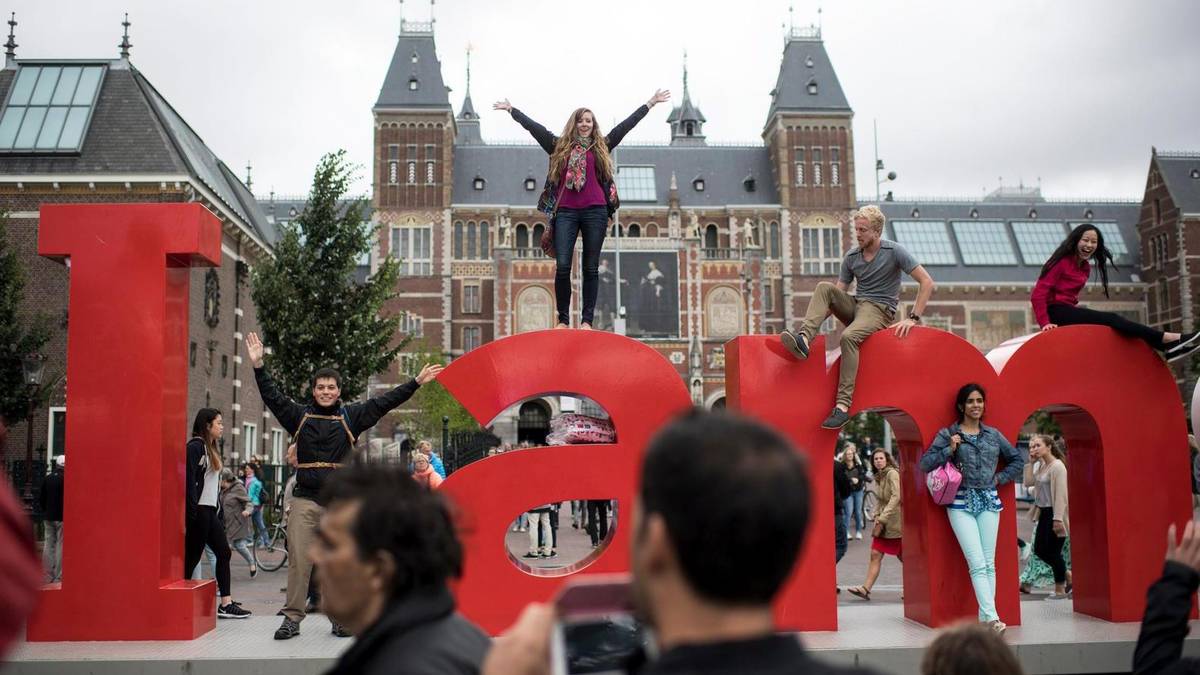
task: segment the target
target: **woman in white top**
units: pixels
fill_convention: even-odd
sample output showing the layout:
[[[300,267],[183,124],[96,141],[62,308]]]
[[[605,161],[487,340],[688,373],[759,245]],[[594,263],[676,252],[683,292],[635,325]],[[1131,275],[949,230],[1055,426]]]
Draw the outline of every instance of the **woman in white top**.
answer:
[[[1067,597],[1068,572],[1063,553],[1068,534],[1068,507],[1067,472],[1064,454],[1052,438],[1046,435],[1038,434],[1031,437],[1029,445],[1030,463],[1025,464],[1024,483],[1034,494],[1037,516],[1033,547],[1033,553],[1050,567],[1053,574],[1055,589],[1047,599],[1063,599]]]
[[[191,438],[186,445],[186,515],[184,571],[195,569],[206,544],[216,555],[215,572],[220,598],[217,614],[219,618],[247,618],[251,613],[232,600],[230,588],[230,564],[231,552],[226,539],[223,525],[218,516],[219,492],[219,476],[223,464],[217,444],[223,433],[223,424],[220,412],[211,408],[201,408],[194,419]]]

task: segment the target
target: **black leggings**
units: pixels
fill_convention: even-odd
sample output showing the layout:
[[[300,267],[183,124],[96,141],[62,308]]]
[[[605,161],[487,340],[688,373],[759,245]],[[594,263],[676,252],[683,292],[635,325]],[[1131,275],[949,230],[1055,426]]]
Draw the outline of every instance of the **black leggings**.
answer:
[[[1143,340],[1154,349],[1161,350],[1165,349],[1162,339],[1163,332],[1130,320],[1114,313],[1100,311],[1059,303],[1052,303],[1047,306],[1047,313],[1051,322],[1059,326],[1069,325],[1088,324],[1108,326],[1125,335]]]
[[[569,324],[569,312],[572,290],[570,277],[575,243],[581,233],[583,241],[582,260],[582,300],[581,323],[592,324],[598,291],[598,271],[600,256],[608,225],[607,207],[602,205],[580,209],[564,208],[559,209],[554,220],[554,234],[556,258],[555,293],[558,323]]]
[[[1040,513],[1036,528],[1033,547],[1033,552],[1051,567],[1056,584],[1063,584],[1066,579],[1066,565],[1062,553],[1065,539],[1057,535],[1053,530],[1054,515],[1052,507],[1039,507]]]
[[[195,518],[187,523],[185,534],[184,576],[190,576],[200,559],[206,545],[211,548],[217,559],[215,575],[221,597],[230,597],[230,562],[231,554],[222,525],[218,517],[216,507],[200,505]]]

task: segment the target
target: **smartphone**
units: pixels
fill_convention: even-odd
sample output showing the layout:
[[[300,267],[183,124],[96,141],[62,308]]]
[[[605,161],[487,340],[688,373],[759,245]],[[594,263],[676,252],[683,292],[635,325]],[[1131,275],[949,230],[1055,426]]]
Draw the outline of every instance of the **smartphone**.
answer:
[[[635,618],[630,577],[625,574],[597,574],[584,576],[563,586],[555,600],[556,611],[558,616],[551,641],[551,663],[553,675],[613,674],[624,673],[626,665],[638,650],[649,647],[648,633]]]

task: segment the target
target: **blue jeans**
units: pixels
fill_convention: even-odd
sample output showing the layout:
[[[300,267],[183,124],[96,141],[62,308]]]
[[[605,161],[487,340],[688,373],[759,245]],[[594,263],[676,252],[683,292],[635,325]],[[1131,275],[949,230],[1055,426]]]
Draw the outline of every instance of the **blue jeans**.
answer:
[[[249,548],[252,542],[251,538],[247,537],[247,538],[236,539],[232,541],[232,548],[247,561],[250,567],[256,567],[255,560]]]
[[[569,315],[572,287],[570,278],[575,242],[581,232],[583,240],[582,263],[582,302],[581,323],[592,324],[598,289],[598,270],[601,251],[608,224],[607,206],[599,205],[581,209],[559,208],[554,221],[554,238],[556,258],[555,291],[558,322],[569,325]]]
[[[979,610],[978,616],[980,621],[991,621],[999,619],[995,606],[996,578],[994,562],[1000,512],[986,511],[976,514],[972,514],[964,510],[947,508],[949,521],[966,559]]]
[[[865,529],[865,521],[863,511],[863,490],[852,491],[851,495],[845,498],[843,507],[844,511],[845,526],[846,534],[849,533],[851,522],[855,523],[857,532],[862,533]]]
[[[840,514],[835,514],[835,564],[843,558],[847,550],[847,519]]]
[[[252,518],[255,530],[258,537],[260,546],[264,548],[268,547],[269,543],[268,538],[268,531],[264,520],[263,511],[263,507],[261,505],[253,507]]]

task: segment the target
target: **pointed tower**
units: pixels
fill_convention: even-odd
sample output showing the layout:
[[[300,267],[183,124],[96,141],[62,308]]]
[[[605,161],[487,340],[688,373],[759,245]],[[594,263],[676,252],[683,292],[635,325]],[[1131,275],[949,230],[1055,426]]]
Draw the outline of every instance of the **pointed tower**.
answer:
[[[855,204],[852,128],[853,114],[823,43],[819,26],[810,26],[788,30],[776,86],[770,93],[771,99],[763,137],[769,149],[783,206],[792,210],[814,208],[840,210],[853,208]]]
[[[480,119],[473,106],[470,91],[470,64],[471,48],[468,47],[466,55],[467,59],[466,66],[466,90],[465,97],[456,120],[457,132],[455,138],[455,145],[483,145],[481,134]]]
[[[706,120],[700,110],[691,102],[688,81],[688,77],[685,51],[683,69],[683,92],[681,104],[673,109],[667,120],[671,127],[672,138],[671,146],[705,146],[706,142],[702,130],[702,125]]]
[[[375,122],[375,160],[374,164],[375,206],[379,209],[403,208],[442,209],[450,204],[450,165],[454,132],[453,113],[437,56],[432,21],[424,22],[402,20],[397,45],[373,111]]]

